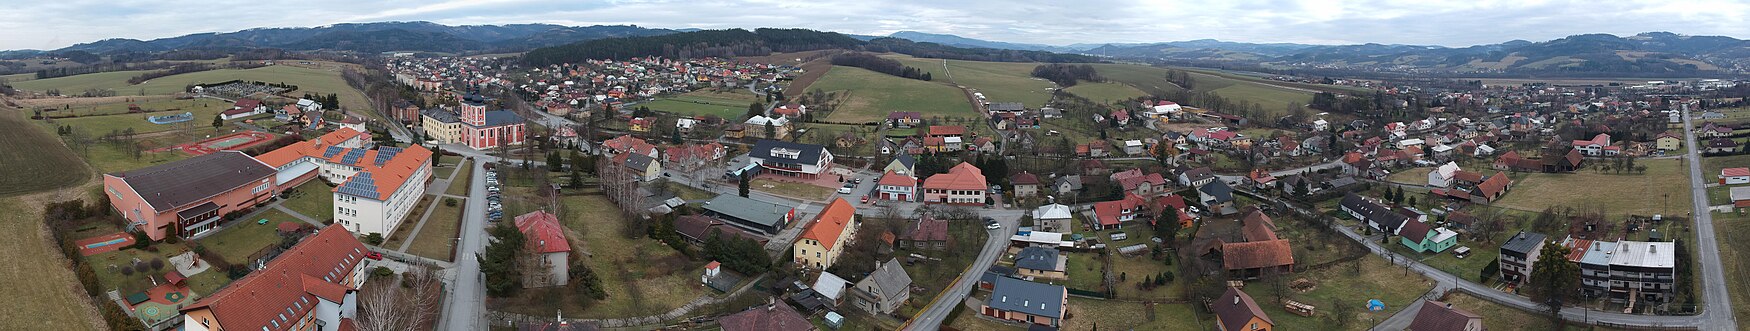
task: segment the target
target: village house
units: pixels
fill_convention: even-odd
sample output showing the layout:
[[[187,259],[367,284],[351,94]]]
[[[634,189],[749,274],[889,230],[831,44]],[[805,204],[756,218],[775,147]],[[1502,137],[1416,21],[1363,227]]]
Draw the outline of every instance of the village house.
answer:
[[[1699,138],[1711,138],[1728,137],[1732,135],[1734,128],[1725,125],[1708,122],[1703,124],[1703,126],[1697,129],[1696,136]]]
[[[833,166],[833,155],[822,146],[818,145],[796,143],[778,140],[760,140],[748,151],[749,161],[759,166],[762,172],[780,175],[810,179],[816,178],[822,174],[828,172]]]
[[[912,112],[901,111],[897,112],[890,112],[886,119],[890,128],[910,128],[918,126],[922,123],[923,118],[920,112]]]
[[[1242,224],[1239,239],[1233,242],[1218,241],[1212,248],[1217,251],[1223,269],[1233,279],[1254,279],[1268,275],[1293,272],[1294,258],[1291,245],[1286,239],[1280,239],[1276,233],[1277,227],[1272,219],[1254,207],[1247,207],[1247,211],[1241,219]]]
[[[1215,299],[1210,306],[1217,318],[1217,331],[1269,331],[1274,330],[1274,323],[1262,308],[1248,295],[1236,287],[1228,287],[1221,296]]]
[[[1705,147],[1705,153],[1721,153],[1734,152],[1738,150],[1739,144],[1737,141],[1730,138],[1721,137],[1719,138],[1713,138],[1708,140]]]
[[[1065,317],[1066,308],[1068,301],[1068,290],[1062,286],[1038,283],[1007,277],[994,277],[990,296],[980,308],[980,314],[998,319],[1054,327],[1058,326],[1061,319]]]
[[[1119,184],[1124,191],[1145,197],[1153,196],[1166,191],[1166,180],[1159,173],[1149,173],[1145,174],[1139,169],[1134,168],[1126,171],[1113,173],[1109,179]]]
[[[917,192],[917,180],[910,176],[889,170],[880,177],[877,182],[877,198],[882,200],[908,202],[917,201],[918,197]]]
[[[1425,301],[1418,310],[1406,331],[1481,331],[1485,330],[1481,316],[1466,310],[1455,308],[1452,304],[1439,301]]]
[[[1610,134],[1601,133],[1588,140],[1574,140],[1572,143],[1573,147],[1584,155],[1589,156],[1614,156],[1620,154],[1621,146],[1612,146]]]
[[[1037,176],[1024,170],[1023,172],[1013,175],[1010,180],[1012,194],[1016,197],[1029,197],[1038,195],[1040,181]]]
[[[1523,283],[1532,275],[1532,270],[1544,245],[1545,235],[1521,231],[1514,235],[1505,243],[1500,246],[1499,269],[1501,280],[1508,282]]]
[[[898,237],[897,243],[899,247],[918,249],[941,250],[946,249],[949,243],[947,231],[950,224],[947,220],[937,219],[926,213],[919,219],[906,226]]]
[[[1719,178],[1719,183],[1722,185],[1734,185],[1750,183],[1750,168],[1740,167],[1735,168],[1726,168],[1722,169]]]
[[[628,121],[628,130],[635,132],[650,132],[655,125],[655,120],[651,118],[640,117],[638,118],[634,118]]]
[[[856,284],[853,288],[854,305],[866,311],[876,314],[890,314],[910,298],[912,280],[897,259],[892,259],[879,265],[872,273]]]
[[[1033,246],[1035,247],[1023,247],[1019,252],[1014,255],[1014,262],[1017,270],[1017,274],[1025,279],[1035,279],[1040,278],[1058,280],[1067,279],[1066,269],[1067,257],[1054,248]]]
[[[1406,221],[1399,232],[1400,241],[1403,245],[1419,253],[1439,253],[1456,245],[1458,233],[1442,227],[1437,227],[1426,222],[1418,221]]]
[[[811,221],[804,228],[802,234],[794,245],[794,262],[803,267],[821,270],[829,268],[837,262],[840,254],[844,251],[854,237],[858,227],[855,207],[842,198],[835,198]]]
[[[1126,222],[1131,222],[1142,216],[1146,216],[1146,199],[1133,193],[1126,193],[1124,198],[1119,200],[1096,202],[1092,207],[1095,215],[1094,224],[1089,224],[1093,229],[1115,229],[1120,227]]]
[[[1217,180],[1201,186],[1197,188],[1200,204],[1205,206],[1212,212],[1222,215],[1232,214],[1235,211],[1232,206],[1232,202],[1234,201],[1233,190],[1226,182]]]
[[[933,175],[924,180],[923,186],[924,190],[923,202],[928,203],[955,204],[960,205],[978,205],[986,202],[989,188],[985,178],[980,169],[965,161],[949,169],[947,173]]]
[[[1179,184],[1186,187],[1200,187],[1215,180],[1213,172],[1207,167],[1200,167],[1180,171],[1177,179]]]
[[[571,249],[565,234],[565,230],[559,223],[555,215],[544,211],[537,211],[514,217],[515,226],[524,234],[528,253],[536,255],[528,264],[534,268],[524,272],[523,287],[530,288],[564,286],[568,283],[569,274],[568,269],[570,264],[569,255]]]
[[[1038,231],[1055,232],[1066,232],[1072,230],[1073,222],[1073,214],[1070,207],[1065,205],[1053,203],[1039,207],[1031,212]]]
[[[883,172],[895,172],[901,174],[916,177],[915,167],[917,159],[910,154],[901,153],[880,170]]]
[[[1338,206],[1342,211],[1376,231],[1395,234],[1403,227],[1406,222],[1413,222],[1412,218],[1379,203],[1352,193],[1347,193]]]
[[[1655,140],[1655,147],[1660,150],[1671,151],[1681,149],[1684,141],[1683,137],[1671,132],[1661,132]]]

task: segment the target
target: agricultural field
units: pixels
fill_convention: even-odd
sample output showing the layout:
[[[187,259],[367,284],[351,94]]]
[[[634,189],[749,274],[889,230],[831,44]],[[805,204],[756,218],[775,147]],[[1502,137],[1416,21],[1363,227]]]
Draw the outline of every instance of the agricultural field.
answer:
[[[221,112],[231,108],[231,103],[213,99],[190,99],[186,100],[169,100],[141,104],[142,108],[151,109],[180,109],[173,111],[162,111],[147,113],[125,114],[127,103],[109,104],[86,109],[92,112],[108,112],[106,108],[117,107],[123,109],[122,113],[112,115],[90,116],[56,119],[51,122],[41,122],[51,126],[62,125],[71,125],[74,129],[92,137],[102,136],[113,131],[121,131],[131,128],[140,134],[175,130],[185,126],[193,128],[211,128],[212,119]],[[183,123],[156,124],[147,120],[147,116],[159,116],[180,114],[184,112],[193,113],[193,119]],[[239,119],[228,122],[242,121]]]
[[[323,94],[338,94],[342,107],[348,109],[370,109],[370,103],[363,93],[347,85],[341,78],[338,66],[328,65],[321,69],[282,65],[275,65],[250,69],[221,69],[162,77],[134,85],[127,84],[127,80],[145,71],[124,71],[79,75],[14,83],[15,88],[31,91],[58,89],[67,94],[79,93],[87,89],[113,89],[120,95],[137,95],[143,90],[145,95],[162,95],[183,92],[188,85],[203,83],[217,83],[231,80],[258,81],[269,83],[283,83],[300,86],[298,90],[287,93],[293,96],[300,96],[304,93]]]
[[[898,54],[883,55],[883,57],[898,60],[908,66],[915,67],[931,74],[933,81],[951,85],[959,85],[974,89],[985,95],[990,102],[1021,102],[1031,108],[1037,108],[1050,101],[1052,91],[1048,90],[1057,87],[1053,82],[1031,76],[1032,70],[1041,63],[992,62],[953,60],[946,60],[946,69],[942,59],[917,58]]]
[[[35,129],[20,111],[0,109],[0,143],[0,169],[7,169],[0,177],[0,197],[72,186],[87,180],[91,175],[78,156],[67,148],[48,131]]]
[[[717,99],[684,98],[666,98],[653,101],[638,103],[637,107],[647,107],[652,110],[687,115],[700,116],[709,115],[727,119],[739,118],[748,111],[748,103],[742,103],[736,106],[734,102],[717,101]]]
[[[1065,89],[1069,93],[1086,98],[1093,101],[1102,103],[1115,102],[1122,100],[1128,100],[1136,97],[1147,96],[1147,93],[1132,86],[1119,83],[1107,82],[1083,82]]]
[[[1267,82],[1257,78],[1239,76],[1223,73],[1189,70],[1193,81],[1193,90],[1200,92],[1210,92],[1237,102],[1256,103],[1272,113],[1285,112],[1285,106],[1290,103],[1303,103],[1310,102],[1315,89],[1283,86],[1291,83]],[[1110,81],[1127,84],[1140,90],[1152,94],[1163,94],[1184,89],[1164,79],[1168,69],[1164,68],[1129,64],[1092,64],[1098,73]]]
[[[1516,175],[1515,181],[1504,197],[1495,205],[1530,211],[1540,211],[1549,206],[1594,207],[1602,208],[1608,215],[1635,214],[1642,215],[1669,214],[1673,211],[1687,211],[1691,208],[1686,168],[1676,159],[1644,160],[1636,162],[1649,168],[1645,174],[1621,175],[1601,173],[1587,169],[1565,174],[1532,173]],[[1577,194],[1573,190],[1577,187],[1587,187],[1585,194]],[[1663,206],[1666,194],[1670,199],[1670,206]]]
[[[920,111],[926,118],[937,117],[952,117],[975,118],[979,116],[961,90],[944,84],[902,78],[853,67],[834,66],[825,76],[811,86],[810,91],[817,90],[846,94],[844,102],[827,117],[826,121],[841,122],[869,122],[884,119],[890,111]]]
[[[103,90],[114,90],[119,95],[139,95],[137,86],[131,86],[126,82],[131,78],[151,71],[148,70],[138,70],[136,71],[120,71],[96,73],[14,82],[10,84],[16,89],[28,91],[37,91],[58,90],[65,95],[76,95],[92,89]],[[147,94],[166,94],[168,93],[148,91]]]
[[[7,252],[8,267],[0,269],[0,295],[16,298],[29,298],[28,304],[18,304],[9,309],[0,310],[0,328],[14,330],[46,329],[63,330],[95,330],[104,328],[102,320],[81,289],[79,282],[44,232],[40,203],[17,197],[0,198],[0,210],[10,211],[0,214],[0,248]],[[27,129],[7,129],[0,133],[0,138],[18,131],[35,132]],[[0,153],[0,162],[15,153]],[[0,148],[22,145],[9,143]],[[59,149],[66,151],[58,145],[45,145]],[[53,151],[33,151],[33,153],[45,153]],[[76,164],[67,169],[79,168]],[[0,118],[0,125],[7,123]]]

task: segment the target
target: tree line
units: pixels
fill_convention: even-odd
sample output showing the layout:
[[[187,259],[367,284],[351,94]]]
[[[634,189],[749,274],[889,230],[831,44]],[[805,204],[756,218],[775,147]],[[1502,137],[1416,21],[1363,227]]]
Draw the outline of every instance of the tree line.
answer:
[[[778,29],[762,28],[751,31],[741,29],[707,30],[652,36],[600,39],[558,46],[533,49],[522,57],[528,64],[540,66],[563,63],[575,63],[593,59],[612,59],[621,60],[639,57],[654,56],[677,58],[753,56],[762,56],[777,52],[796,52],[829,49],[859,50],[878,53],[893,52],[919,57],[982,61],[1019,62],[1099,62],[1091,56],[1034,51],[1005,50],[982,48],[962,48],[932,43],[919,43],[897,38],[879,38],[866,42],[838,33],[801,29]]]
[[[914,67],[907,66],[896,60],[885,58],[862,52],[852,52],[835,55],[830,62],[834,65],[856,67],[899,77],[928,81],[932,80],[931,74]]]
[[[127,82],[131,85],[139,84],[149,80],[167,76],[212,70],[216,68],[213,65],[205,63],[185,63],[173,66],[167,69],[152,71],[131,77]]]
[[[1085,64],[1075,65],[1067,64],[1051,63],[1040,65],[1035,67],[1031,74],[1032,76],[1049,80],[1061,87],[1069,87],[1074,86],[1081,80],[1098,82],[1104,80],[1091,65]]]

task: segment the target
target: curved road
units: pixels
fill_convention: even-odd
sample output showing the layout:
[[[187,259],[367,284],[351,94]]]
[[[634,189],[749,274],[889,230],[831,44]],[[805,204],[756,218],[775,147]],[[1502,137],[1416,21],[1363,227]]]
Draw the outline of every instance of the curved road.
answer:
[[[987,231],[988,238],[979,256],[955,281],[950,287],[929,304],[901,329],[904,330],[938,330],[955,307],[962,304],[979,279],[1006,249],[1010,242],[1010,233],[1017,229],[1020,210],[998,210],[994,211],[980,212],[981,216],[994,217],[1004,226],[1000,229]],[[1004,215],[992,215],[1000,213]]]

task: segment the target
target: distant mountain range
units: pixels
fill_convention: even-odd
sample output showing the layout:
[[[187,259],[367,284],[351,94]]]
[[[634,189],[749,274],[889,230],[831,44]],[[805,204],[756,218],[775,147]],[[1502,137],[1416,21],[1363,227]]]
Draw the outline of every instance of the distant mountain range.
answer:
[[[1330,45],[1231,42],[1209,39],[1155,43],[1050,45],[991,41],[946,34],[900,31],[884,36],[845,34],[841,36],[867,43],[885,39],[901,39],[924,46],[941,48],[931,52],[965,52],[971,49],[983,49],[1080,54],[1119,59],[1173,61],[1206,64],[1227,63],[1279,69],[1321,69],[1463,74],[1473,73],[1494,74],[1592,74],[1621,73],[1641,75],[1678,74],[1739,74],[1750,70],[1750,41],[1720,36],[1688,36],[1665,32],[1652,32],[1623,37],[1606,34],[1586,34],[1539,42],[1519,40],[1466,47],[1382,44]],[[203,33],[149,40],[107,39],[49,51],[27,50],[0,51],[0,59],[16,59],[78,50],[97,54],[152,53],[181,50],[227,50],[257,48],[277,48],[296,51],[325,50],[365,52],[412,51],[455,53],[518,52],[608,38],[661,36],[710,30],[649,28],[627,25],[568,26],[545,24],[478,25],[450,26],[427,22],[376,22],[293,28],[258,28],[226,33]],[[996,52],[982,51],[979,57],[1000,55]]]
[[[347,23],[316,27],[280,28],[259,28],[227,33],[203,33],[149,40],[114,39],[78,44],[49,52],[83,51],[93,53],[157,52],[188,49],[276,48],[291,50],[335,50],[369,52],[398,51],[420,51],[456,53],[482,51],[515,51],[603,38],[662,35],[681,32],[677,30],[645,28],[627,25],[602,25],[577,27],[547,24],[475,25],[451,26],[421,21],[409,22]],[[32,54],[28,52],[12,51],[1,54]]]

